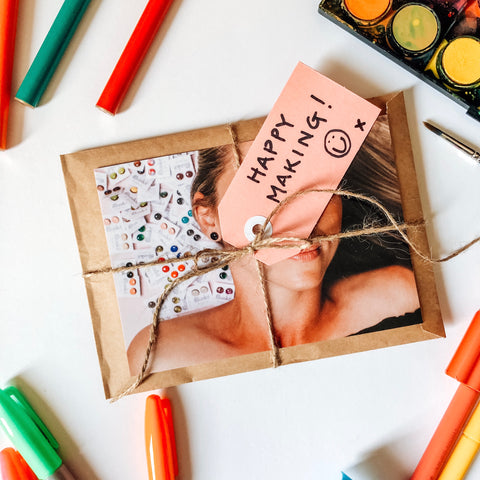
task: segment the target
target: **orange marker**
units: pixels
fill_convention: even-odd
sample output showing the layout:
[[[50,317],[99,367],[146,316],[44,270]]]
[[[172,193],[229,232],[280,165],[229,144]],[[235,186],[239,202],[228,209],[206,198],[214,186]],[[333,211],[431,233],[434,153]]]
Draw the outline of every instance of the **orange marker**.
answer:
[[[0,478],[7,480],[38,480],[37,477],[20,454],[19,452],[10,447],[3,449],[0,453]]]
[[[476,364],[480,358],[480,309],[475,315],[445,372],[450,376],[465,384],[471,384],[473,374]],[[475,388],[480,390],[480,379],[473,379],[473,383],[475,384]]]
[[[173,480],[178,474],[178,464],[173,424],[173,420],[171,406],[169,399],[160,397],[156,395],[147,396],[145,414],[145,435],[147,462],[149,477],[150,480]]]
[[[173,1],[174,0],[149,0],[147,5],[126,46],[111,75],[96,105],[96,106],[105,111],[114,115],[120,106],[145,56]]]
[[[7,149],[7,130],[10,100],[11,94],[11,85],[15,43],[16,30],[18,6],[18,0],[0,0],[0,149]]]
[[[436,480],[440,474],[480,397],[480,309],[474,317],[445,372],[460,381],[461,383],[441,420],[416,469],[410,480]]]

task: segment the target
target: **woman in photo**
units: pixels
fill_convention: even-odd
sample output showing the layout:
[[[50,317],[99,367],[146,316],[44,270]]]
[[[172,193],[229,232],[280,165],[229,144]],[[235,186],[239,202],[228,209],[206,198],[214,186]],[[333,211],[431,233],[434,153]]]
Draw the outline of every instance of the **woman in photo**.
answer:
[[[371,331],[421,322],[415,279],[410,264],[408,246],[400,239],[391,234],[370,238],[324,241],[274,265],[264,265],[265,285],[277,346],[284,347],[343,337]],[[266,316],[266,304],[255,259],[247,255],[231,263],[230,267],[235,286],[235,296],[233,300],[218,307],[160,323],[151,371],[160,371],[242,355],[270,350],[272,346]],[[387,118],[380,116],[339,186],[345,190],[356,192],[376,198],[400,221],[402,217],[398,180],[392,154]],[[217,207],[235,173],[233,147],[228,145],[200,151],[198,169],[191,191],[192,207],[196,219],[204,233],[222,243],[225,249],[233,248],[223,242]],[[370,204],[334,195],[313,230],[311,236],[335,234],[353,227],[358,228],[384,218],[382,213],[373,211]],[[128,355],[131,371],[138,372],[143,363],[150,333],[149,325],[138,333],[128,348]],[[241,144],[239,150],[243,158],[250,144]]]

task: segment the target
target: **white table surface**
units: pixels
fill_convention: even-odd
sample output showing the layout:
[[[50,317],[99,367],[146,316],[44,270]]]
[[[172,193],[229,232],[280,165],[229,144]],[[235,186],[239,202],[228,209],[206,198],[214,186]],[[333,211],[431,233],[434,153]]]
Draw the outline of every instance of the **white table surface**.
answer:
[[[145,5],[145,1],[93,0],[39,108],[31,109],[14,102],[11,108],[10,149],[0,153],[1,258],[0,301],[0,384],[16,381],[60,442],[62,457],[79,479],[126,480],[147,479],[143,434],[145,394],[131,396],[113,404],[105,402],[79,259],[59,157],[60,153],[267,115],[298,60],[305,63],[364,97],[404,90],[421,196],[433,255],[444,255],[480,235],[480,165],[475,165],[422,125],[422,121],[430,119],[480,148],[480,124],[466,115],[464,109],[318,14],[316,1],[246,0],[239,2],[220,0],[176,0],[127,97],[121,112],[112,118],[94,106]],[[188,384],[166,391],[173,403],[181,479],[337,479],[341,469],[349,469],[354,479],[403,480],[412,473],[458,384],[443,372],[476,310],[480,307],[480,244],[458,257],[434,269],[447,338]],[[13,88],[19,85],[61,5],[62,0],[23,0],[20,5]],[[480,478],[480,459],[471,469],[468,479]]]

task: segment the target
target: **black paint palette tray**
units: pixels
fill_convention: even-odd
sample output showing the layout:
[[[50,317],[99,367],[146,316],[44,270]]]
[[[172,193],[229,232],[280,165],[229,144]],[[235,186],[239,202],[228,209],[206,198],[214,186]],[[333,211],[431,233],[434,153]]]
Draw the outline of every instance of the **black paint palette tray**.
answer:
[[[322,0],[317,11],[323,16],[368,44],[465,108],[470,116],[480,121],[480,0],[426,0],[413,2],[406,0]]]

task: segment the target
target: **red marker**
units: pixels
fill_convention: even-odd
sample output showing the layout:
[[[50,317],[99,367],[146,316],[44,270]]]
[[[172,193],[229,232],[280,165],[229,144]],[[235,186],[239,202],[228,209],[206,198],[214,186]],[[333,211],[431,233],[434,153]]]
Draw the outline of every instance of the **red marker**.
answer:
[[[114,115],[119,108],[143,60],[173,1],[174,0],[149,0],[147,5],[128,42],[109,79],[96,105],[101,109]]]
[[[156,395],[147,396],[145,414],[145,435],[147,462],[149,477],[150,480],[173,480],[178,474],[178,465],[171,405],[169,399],[160,397]]]
[[[0,0],[0,149],[7,149],[7,129],[11,91],[11,85],[17,21],[18,0]]]

